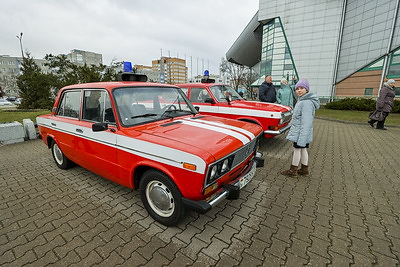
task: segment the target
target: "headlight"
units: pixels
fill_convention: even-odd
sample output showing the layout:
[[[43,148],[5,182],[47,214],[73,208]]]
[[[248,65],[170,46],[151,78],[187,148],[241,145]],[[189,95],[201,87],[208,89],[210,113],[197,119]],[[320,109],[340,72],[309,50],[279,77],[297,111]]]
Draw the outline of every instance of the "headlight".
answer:
[[[210,177],[209,176],[210,180],[213,180],[215,177],[217,173],[218,166],[216,165],[215,165],[211,168]]]
[[[232,167],[233,160],[235,156],[231,154],[231,156],[222,159],[216,162],[211,166],[210,165],[209,172],[207,178],[206,185],[208,185],[220,178],[223,175],[230,171]]]
[[[228,169],[229,171],[230,166],[229,168],[229,160],[228,158],[224,160],[222,164],[221,171],[223,173],[225,173]]]
[[[284,114],[281,114],[281,118],[279,122],[279,126],[280,125],[284,122],[284,118],[285,118]]]

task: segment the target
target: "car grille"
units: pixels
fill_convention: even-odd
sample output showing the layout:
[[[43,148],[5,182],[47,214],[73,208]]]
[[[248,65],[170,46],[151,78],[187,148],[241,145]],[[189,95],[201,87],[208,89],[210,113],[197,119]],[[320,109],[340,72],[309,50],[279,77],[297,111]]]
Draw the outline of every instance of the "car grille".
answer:
[[[252,154],[256,148],[256,147],[258,144],[259,137],[257,137],[243,147],[236,151],[235,154],[234,160],[232,165],[232,169],[239,165],[240,164]]]

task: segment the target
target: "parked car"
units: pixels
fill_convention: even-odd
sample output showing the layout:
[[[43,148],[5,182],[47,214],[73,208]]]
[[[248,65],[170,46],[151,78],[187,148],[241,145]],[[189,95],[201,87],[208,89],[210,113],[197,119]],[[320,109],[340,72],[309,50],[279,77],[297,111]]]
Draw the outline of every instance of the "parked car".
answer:
[[[252,101],[248,101],[243,98],[229,85],[214,83],[214,80],[206,79],[201,83],[176,84],[182,89],[193,104],[199,108],[200,113],[249,122],[262,126],[265,137],[270,138],[283,133],[289,129],[289,123],[292,117],[292,108],[288,106],[284,106],[279,104]]]
[[[18,97],[12,96],[8,96],[6,100],[10,102],[14,102],[17,98]]]
[[[73,85],[62,88],[59,92],[51,114],[36,117],[41,138],[50,149],[57,166],[62,169],[67,169],[75,163],[101,176],[127,187],[140,189],[140,194],[145,208],[154,219],[167,226],[177,224],[183,216],[185,209],[192,209],[203,214],[224,199],[237,199],[241,189],[253,178],[257,166],[264,166],[262,156],[257,149],[262,130],[258,125],[234,120],[199,114],[179,87],[164,84],[146,83],[146,76],[123,73],[119,82],[105,82]]]
[[[4,99],[0,99],[0,106],[11,106],[12,104],[12,103]]]
[[[15,102],[13,102],[17,105],[20,105],[22,101],[22,98],[16,98]]]

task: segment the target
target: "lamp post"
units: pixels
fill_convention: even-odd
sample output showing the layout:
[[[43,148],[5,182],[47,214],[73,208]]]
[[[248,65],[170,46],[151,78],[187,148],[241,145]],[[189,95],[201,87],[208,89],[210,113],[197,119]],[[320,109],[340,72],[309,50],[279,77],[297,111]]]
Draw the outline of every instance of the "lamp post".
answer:
[[[22,40],[23,33],[21,32],[19,36],[17,35],[16,37],[19,39],[21,51],[22,57],[24,60],[24,55],[23,51]]]

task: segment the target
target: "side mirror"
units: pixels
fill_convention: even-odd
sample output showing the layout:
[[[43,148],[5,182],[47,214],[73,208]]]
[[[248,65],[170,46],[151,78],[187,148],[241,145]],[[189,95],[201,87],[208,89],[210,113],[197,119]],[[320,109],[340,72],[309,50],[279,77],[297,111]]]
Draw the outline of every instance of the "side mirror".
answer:
[[[104,131],[108,129],[108,123],[98,122],[100,123],[96,123],[92,124],[92,130],[93,132],[97,132]]]
[[[215,104],[215,101],[211,98],[207,98],[203,101],[206,103],[208,103]]]
[[[199,112],[200,108],[199,106],[195,106],[194,108]]]

